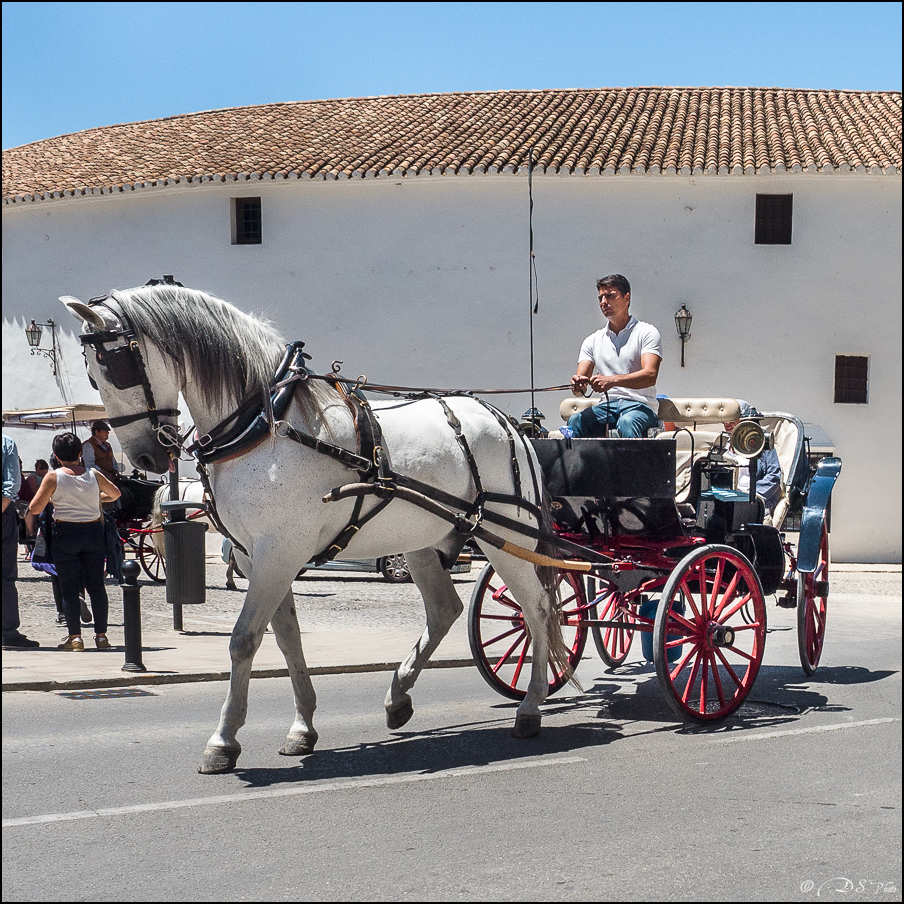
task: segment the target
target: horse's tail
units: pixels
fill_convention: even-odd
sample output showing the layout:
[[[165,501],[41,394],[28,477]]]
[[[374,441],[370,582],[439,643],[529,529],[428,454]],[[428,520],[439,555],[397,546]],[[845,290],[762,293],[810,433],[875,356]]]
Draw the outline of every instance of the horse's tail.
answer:
[[[159,489],[155,492],[153,499],[150,518],[149,527],[155,529],[159,528],[163,525],[165,518],[162,508],[162,503],[169,498],[169,493],[170,489],[168,484],[162,484]]]
[[[536,572],[547,593],[550,609],[550,616],[547,621],[548,660],[551,667],[558,673],[565,675],[567,680],[582,694],[584,690],[576,676],[570,661],[570,652],[564,640],[558,609],[557,589],[559,582],[559,572],[557,568],[547,565],[536,565]],[[556,558],[560,556],[559,550],[547,537],[552,536],[551,523],[551,512],[547,495],[544,490],[541,505],[541,521],[540,528],[544,536],[539,541],[536,552],[549,557]]]
[[[165,544],[162,529],[165,518],[162,508],[162,503],[169,498],[170,487],[165,482],[154,494],[149,523],[149,528],[155,531],[149,535],[155,551],[160,557],[165,559]]]

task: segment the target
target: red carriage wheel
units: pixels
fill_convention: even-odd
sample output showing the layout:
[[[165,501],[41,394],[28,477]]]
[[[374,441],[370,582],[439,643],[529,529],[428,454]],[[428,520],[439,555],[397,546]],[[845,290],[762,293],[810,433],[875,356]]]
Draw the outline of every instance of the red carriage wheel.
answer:
[[[823,519],[818,562],[816,569],[813,573],[798,573],[797,599],[798,643],[800,662],[805,673],[810,676],[815,672],[820,660],[824,640],[829,586],[829,548],[827,526]]]
[[[483,570],[475,586],[470,603],[468,627],[469,642],[475,663],[481,675],[493,689],[504,696],[517,700],[524,699],[530,678],[530,660],[532,640],[520,606],[489,563]],[[559,571],[557,588],[557,602],[565,644],[569,651],[569,662],[573,670],[579,664],[587,638],[587,626],[583,621],[587,616],[587,604],[581,577],[571,572]],[[565,675],[554,671],[548,693],[553,694],[566,683]]]
[[[658,677],[670,707],[681,717],[703,722],[720,719],[730,714],[743,703],[754,683],[763,657],[766,633],[766,609],[761,583],[750,562],[738,551],[728,546],[708,545],[697,549],[681,560],[667,580],[660,599],[653,631],[653,655]]]
[[[164,583],[166,576],[165,558],[157,552],[150,533],[142,533],[138,545],[138,558],[144,572],[156,583]]]
[[[608,667],[613,668],[623,664],[629,652],[634,634],[633,628],[635,607],[627,602],[624,594],[611,589],[609,592],[596,600],[593,607],[597,612],[592,613],[591,618],[623,623],[625,627],[610,627],[590,626],[597,652]]]

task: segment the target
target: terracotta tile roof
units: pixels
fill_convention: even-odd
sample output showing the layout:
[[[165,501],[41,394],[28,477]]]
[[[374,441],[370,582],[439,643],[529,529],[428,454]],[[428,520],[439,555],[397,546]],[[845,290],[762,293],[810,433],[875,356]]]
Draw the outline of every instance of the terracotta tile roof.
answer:
[[[526,166],[531,145],[537,170],[566,174],[717,174],[771,171],[901,173],[901,93],[744,88],[645,88],[475,92],[311,101],[232,108],[91,129],[14,148],[3,152],[3,203],[80,194],[131,190],[151,185],[261,178],[361,178],[519,172]]]

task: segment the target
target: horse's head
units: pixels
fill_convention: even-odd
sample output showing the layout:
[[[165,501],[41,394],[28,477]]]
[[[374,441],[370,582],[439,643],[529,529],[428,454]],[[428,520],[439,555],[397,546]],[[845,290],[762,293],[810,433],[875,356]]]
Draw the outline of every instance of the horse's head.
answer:
[[[134,464],[143,470],[159,473],[167,471],[170,461],[168,448],[161,441],[161,433],[178,436],[177,409],[179,386],[157,347],[136,335],[127,317],[108,296],[85,303],[69,295],[59,299],[83,326],[82,341],[90,381],[100,393],[111,425],[116,431],[117,438]]]

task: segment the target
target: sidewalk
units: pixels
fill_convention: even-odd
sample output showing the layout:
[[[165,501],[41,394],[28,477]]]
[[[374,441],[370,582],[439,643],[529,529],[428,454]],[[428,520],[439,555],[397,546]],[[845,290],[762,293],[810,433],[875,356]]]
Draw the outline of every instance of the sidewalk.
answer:
[[[63,652],[55,649],[66,629],[53,626],[51,603],[43,602],[47,584],[37,581],[20,565],[20,607],[24,632],[43,644],[38,650],[2,650],[2,691],[40,691],[227,680],[230,672],[229,635],[244,593],[224,593],[220,566],[208,562],[208,602],[202,607],[184,607],[184,632],[173,630],[171,608],[165,605],[165,589],[160,585],[142,584],[142,660],[147,672],[122,671],[125,660],[121,627],[116,626],[117,617],[121,619],[121,595],[116,585],[108,585],[111,607],[111,642],[121,644],[104,653],[93,649],[93,629],[84,628],[85,653]],[[324,573],[322,580],[295,583],[298,601],[305,600],[305,609],[299,611],[305,657],[312,674],[394,670],[417,640],[424,613],[413,585],[391,585],[363,575],[361,579],[336,578]],[[467,635],[467,603],[480,566],[457,585],[466,609],[433,656],[429,667],[458,667],[472,664]],[[254,660],[253,677],[287,677],[286,663],[269,629]],[[832,567],[834,576],[874,573],[901,575],[901,565],[838,565]],[[408,606],[411,614],[403,626],[387,624],[401,605]],[[341,610],[360,609],[357,621]],[[334,601],[330,609],[321,600],[325,597]],[[590,643],[585,655],[595,655]]]
[[[20,613],[23,633],[42,644],[35,650],[2,649],[2,691],[40,691],[227,680],[230,672],[229,636],[245,594],[224,592],[225,565],[208,559],[208,586],[205,606],[183,606],[183,632],[172,629],[172,609],[165,604],[165,586],[141,582],[142,618],[142,661],[146,672],[122,671],[125,660],[120,587],[108,582],[107,589],[110,600],[110,639],[115,649],[101,652],[94,649],[92,627],[84,626],[85,653],[62,652],[56,648],[67,629],[53,624],[54,610],[48,594],[49,583],[32,575],[27,563],[19,562]],[[305,659],[312,674],[394,670],[412,649],[423,626],[423,609],[412,584],[392,585],[366,575],[350,578],[337,572],[323,575],[324,580],[297,582],[294,586],[299,604],[308,592],[313,602],[299,613]],[[455,667],[472,664],[465,616],[459,618],[434,654],[428,667]],[[288,676],[286,663],[269,628],[254,659],[253,678]],[[461,592],[465,606],[470,595],[471,583],[461,582]],[[404,625],[389,615],[406,606]],[[361,609],[357,619],[338,609]],[[333,610],[326,608],[323,597],[332,600]],[[392,600],[376,608],[382,597]],[[349,597],[360,605],[345,603]],[[238,581],[243,591],[248,582]],[[478,568],[469,577],[476,579]]]

